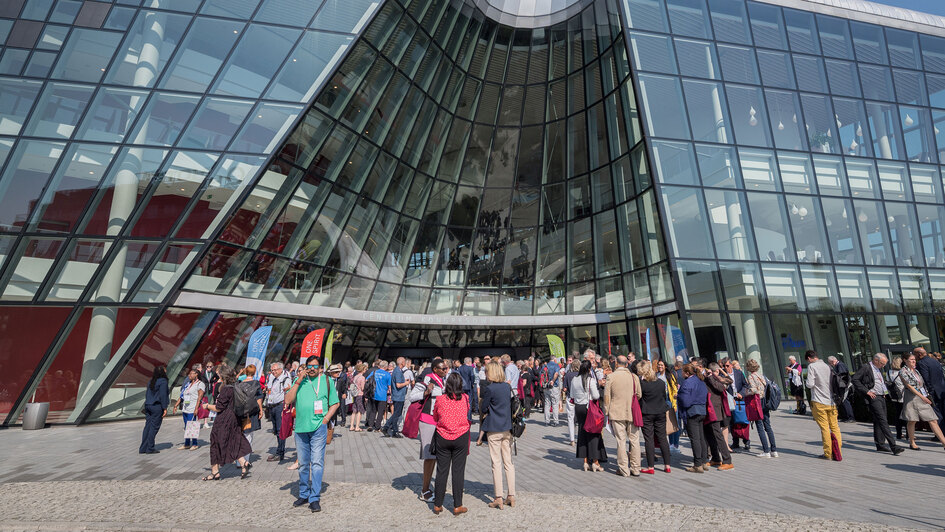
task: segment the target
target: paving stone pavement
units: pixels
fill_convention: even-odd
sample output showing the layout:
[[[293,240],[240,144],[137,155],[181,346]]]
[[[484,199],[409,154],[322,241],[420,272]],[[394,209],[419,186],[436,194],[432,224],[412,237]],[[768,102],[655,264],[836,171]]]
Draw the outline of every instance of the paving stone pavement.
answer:
[[[695,475],[682,471],[690,463],[688,451],[673,457],[673,473],[631,478],[615,476],[614,439],[604,436],[611,458],[606,473],[586,473],[568,443],[567,426],[547,427],[533,415],[515,457],[517,486],[527,520],[512,512],[486,512],[485,502],[491,493],[492,477],[487,447],[473,447],[466,468],[466,490],[479,500],[470,499],[471,517],[479,513],[500,527],[564,529],[569,522],[590,523],[601,529],[618,528],[617,521],[607,522],[605,516],[648,516],[632,525],[649,529],[678,529],[683,526],[718,529],[754,523],[752,528],[824,530],[823,518],[849,522],[829,524],[831,528],[863,529],[863,522],[879,526],[933,529],[945,529],[945,508],[942,497],[945,486],[945,451],[921,435],[922,452],[907,451],[898,457],[874,451],[870,424],[840,424],[844,435],[844,462],[825,462],[816,458],[822,451],[817,427],[810,418],[777,413],[772,417],[781,458],[769,459],[743,454],[734,454],[735,470]],[[238,515],[247,500],[271,505],[278,516],[291,500],[297,475],[283,465],[264,461],[275,442],[271,434],[257,431],[253,447],[260,458],[248,479],[240,481],[235,466],[224,468],[224,481],[207,484],[197,480],[209,470],[208,447],[195,451],[175,450],[182,438],[182,419],[168,416],[158,436],[159,455],[138,455],[142,421],[115,422],[74,427],[58,426],[39,431],[1,430],[0,440],[0,530],[47,528],[146,529],[233,527],[224,519],[192,522],[181,518],[180,509],[191,503],[201,508],[221,508],[226,516]],[[352,433],[340,428],[326,454],[325,491],[326,516],[335,515],[329,528],[401,527],[401,509],[408,529],[416,519],[429,519],[427,506],[415,501],[421,479],[417,441],[381,438],[376,433]],[[251,519],[236,521],[246,528],[264,525],[256,517],[271,512],[253,509]],[[379,510],[365,514],[360,501],[375,501],[369,508]],[[278,526],[291,528],[296,515]],[[295,447],[289,440],[289,456]],[[383,508],[399,508],[393,514]]]

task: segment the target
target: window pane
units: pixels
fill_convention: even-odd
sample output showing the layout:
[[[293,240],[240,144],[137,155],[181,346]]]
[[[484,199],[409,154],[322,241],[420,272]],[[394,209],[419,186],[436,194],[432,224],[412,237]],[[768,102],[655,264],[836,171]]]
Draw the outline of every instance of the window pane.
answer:
[[[166,93],[156,93],[151,98],[143,112],[133,137],[132,143],[137,144],[170,146],[175,143],[183,127],[189,119],[199,101],[199,97],[193,96],[174,95]]]
[[[71,311],[70,307],[0,307],[0,362],[10,377],[0,381],[0,413],[5,417],[12,409],[16,400],[23,391],[36,368],[40,363],[43,356]]]
[[[126,33],[127,37],[122,45],[122,51],[108,73],[106,81],[114,84],[141,87],[152,87],[180,40],[190,20],[189,16],[150,11],[140,11],[131,29]]]
[[[673,184],[685,184],[694,185],[698,184],[697,170],[691,144],[687,143],[662,141],[653,141],[653,165],[657,175],[661,182]]]
[[[267,86],[293,45],[301,34],[299,30],[252,25],[245,32],[240,42],[232,53],[221,73],[213,89],[213,93],[249,97],[258,97]]]
[[[826,218],[827,232],[833,257],[835,262],[847,264],[861,264],[863,260],[860,253],[859,237],[856,233],[857,229],[851,214],[853,210],[849,200],[830,198],[822,198],[823,211]]]
[[[728,82],[751,83],[756,84],[760,82],[755,56],[752,49],[723,45],[718,45],[718,52],[724,78]]]
[[[895,253],[896,264],[900,266],[920,266],[924,264],[921,254],[920,238],[917,227],[916,215],[911,204],[895,202],[887,202],[886,207],[891,239],[891,245]]]
[[[857,60],[866,62],[887,64],[887,54],[885,40],[882,27],[853,21],[850,21],[853,39]]]
[[[678,277],[682,294],[683,303],[686,309],[695,310],[720,310],[724,308],[721,302],[721,290],[716,263],[711,263],[684,261],[678,261],[677,265]]]
[[[25,224],[42,190],[59,158],[63,155],[64,144],[60,143],[21,140],[14,151],[0,180],[0,229],[9,231],[18,229]]]
[[[833,100],[836,121],[840,136],[841,151],[847,155],[872,156],[872,142],[870,138],[870,129],[862,102],[835,98]]]
[[[639,80],[643,105],[646,111],[647,126],[652,135],[663,137],[689,139],[688,123],[684,111],[681,90],[678,79],[648,75],[640,75]]]
[[[161,83],[160,88],[193,92],[204,92],[211,83],[226,56],[230,52],[244,25],[241,23],[200,17],[194,22]]]
[[[53,78],[96,83],[100,81],[122,37],[122,33],[81,28],[74,28],[60,54],[59,60],[51,76]],[[148,66],[142,66],[142,80],[151,80],[157,65],[144,61]],[[129,49],[129,55],[134,54],[133,61],[137,63],[137,52]],[[132,35],[140,35],[140,33],[128,32]],[[127,80],[125,84],[132,84]],[[142,86],[148,83],[144,82]]]
[[[793,89],[795,88],[795,79],[790,54],[784,52],[757,50],[757,56],[763,82],[765,86]]]
[[[688,108],[696,111],[690,113],[693,136],[695,140],[724,143],[732,142],[732,137],[728,127],[729,119],[726,112],[726,106],[721,103],[726,100],[721,83],[685,80],[684,86]],[[711,108],[712,112],[706,112]]]
[[[133,208],[146,190],[154,175],[159,172],[167,151],[159,149],[124,148],[117,156],[90,207],[91,210],[80,223],[78,229],[85,234],[102,235],[117,235],[133,212]]]
[[[20,258],[15,265],[11,262],[6,269],[14,268],[9,281],[2,294],[2,299],[15,301],[20,300],[28,301],[33,299],[64,244],[64,240],[60,239],[40,238],[29,238],[20,242],[20,249],[14,254]]]
[[[743,187],[738,161],[734,147],[723,147],[711,145],[701,145],[697,144],[695,148],[699,164],[700,174],[704,186],[716,187],[739,188]]]
[[[95,192],[117,148],[113,146],[89,145],[73,143],[68,151],[40,201],[29,225],[29,230],[69,233],[81,217],[83,209]]]
[[[750,260],[755,258],[752,232],[747,223],[745,208],[746,203],[744,194],[736,191],[724,191],[705,189],[705,195],[711,227],[715,242],[715,249],[719,259]]]
[[[797,260],[794,254],[787,218],[783,203],[779,195],[749,192],[748,197],[748,204],[750,208],[754,231],[761,259],[768,261],[793,261]]]
[[[892,65],[904,67],[912,69],[921,70],[922,65],[918,47],[918,37],[916,33],[908,31],[899,30],[891,28],[886,28],[886,34],[888,42],[889,57]]]
[[[291,54],[266,95],[275,99],[302,102],[308,102],[333,67],[341,58],[343,54],[352,41],[351,37],[324,33],[315,31],[308,31]]]
[[[839,305],[833,272],[829,267],[800,266],[800,271],[807,303],[808,310],[816,310],[839,311]]]
[[[740,144],[771,147],[769,125],[766,110],[762,97],[761,89],[727,84],[726,88],[736,139]]]
[[[796,259],[801,262],[816,263],[831,262],[820,210],[820,203],[809,196],[785,196],[794,236]]]
[[[770,310],[806,310],[805,302],[796,267],[788,265],[763,265],[762,268],[765,287],[765,292]]]
[[[98,240],[73,240],[60,260],[58,267],[59,273],[45,297],[45,301],[77,301],[101,262],[110,242]]]
[[[763,310],[764,290],[761,276],[757,265],[746,263],[727,263],[721,262],[720,267],[721,280],[729,310]]]
[[[883,209],[879,202],[863,200],[854,200],[854,206],[856,213],[858,230],[867,265],[891,265],[893,260],[892,253],[890,249],[890,240],[886,231],[887,224]]]
[[[250,102],[220,99],[216,98],[207,98],[203,103],[179,143],[181,147],[212,150],[223,150],[226,146],[249,112],[252,104]]]
[[[714,258],[710,239],[705,221],[707,219],[700,192],[694,189],[671,187],[662,188],[663,203],[666,210],[668,227],[675,257]]]
[[[816,54],[820,54],[820,48],[818,36],[815,27],[814,18],[812,13],[785,9],[784,16],[788,35],[792,50],[805,53]]]
[[[0,78],[0,134],[15,135],[19,133],[26,117],[32,107],[41,86],[40,82],[31,81],[20,79]]]
[[[852,39],[845,19],[829,17],[817,15],[817,24],[819,28],[819,34],[823,50],[823,54],[827,56],[848,59],[853,59]]]
[[[666,36],[630,32],[630,40],[632,47],[634,63],[638,70],[673,74],[677,73],[676,62],[672,40]]]
[[[902,310],[902,304],[899,289],[898,282],[895,271],[874,268],[867,271],[871,293],[877,312],[896,312]]]
[[[76,135],[76,139],[117,143],[123,141],[147,96],[147,92],[109,88],[102,88],[98,92],[85,117]]]
[[[260,103],[253,112],[229,149],[236,151],[268,154],[272,152],[285,135],[298,115],[303,110],[300,106]]]

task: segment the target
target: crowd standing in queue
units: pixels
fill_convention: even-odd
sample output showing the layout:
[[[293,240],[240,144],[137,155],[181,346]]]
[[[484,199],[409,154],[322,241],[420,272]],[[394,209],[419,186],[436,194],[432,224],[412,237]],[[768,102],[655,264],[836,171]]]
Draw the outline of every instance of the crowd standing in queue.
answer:
[[[602,358],[591,348],[566,358],[542,360],[536,352],[528,360],[513,361],[509,354],[452,360],[438,357],[418,365],[401,356],[395,361],[357,362],[323,368],[316,356],[287,365],[276,361],[257,379],[255,366],[233,368],[226,364],[198,364],[186,371],[171,410],[183,414],[183,435],[179,450],[199,450],[199,428],[212,424],[209,436],[210,473],[202,480],[221,480],[221,467],[236,462],[242,479],[250,476],[253,435],[267,418],[278,443],[266,461],[283,463],[286,459],[286,441],[294,439],[297,459],[287,467],[299,473],[296,507],[307,505],[313,513],[321,510],[321,489],[326,449],[336,428],[347,428],[350,433],[376,432],[391,438],[417,439],[422,473],[419,496],[437,514],[443,512],[447,482],[451,480],[454,515],[462,515],[466,460],[472,443],[472,424],[479,423],[476,445],[488,445],[495,494],[488,508],[516,507],[514,448],[516,437],[522,437],[528,417],[540,411],[545,424],[555,428],[563,415],[567,421],[568,440],[583,471],[603,472],[608,461],[606,442],[616,442],[616,475],[633,477],[661,470],[669,474],[683,434],[688,437],[692,456],[687,473],[734,470],[733,453],[751,453],[751,425],[756,429],[761,448],[755,457],[779,458],[771,414],[779,409],[782,393],[795,399],[793,414],[806,415],[808,405],[822,437],[822,460],[842,460],[843,440],[839,422],[853,420],[853,405],[859,403],[870,412],[876,451],[899,455],[908,449],[896,442],[906,440],[910,449],[917,450],[916,425],[927,422],[937,442],[945,446],[945,371],[940,358],[920,347],[891,359],[879,352],[853,374],[834,356],[825,361],[813,350],[804,353],[805,367],[792,355],[781,379],[766,378],[757,359],[746,360],[744,372],[737,360],[676,359],[671,367],[662,360],[637,360],[634,353]],[[171,404],[166,368],[157,366],[146,388],[141,454],[155,454],[154,441]],[[644,440],[646,463],[641,462],[640,433]]]

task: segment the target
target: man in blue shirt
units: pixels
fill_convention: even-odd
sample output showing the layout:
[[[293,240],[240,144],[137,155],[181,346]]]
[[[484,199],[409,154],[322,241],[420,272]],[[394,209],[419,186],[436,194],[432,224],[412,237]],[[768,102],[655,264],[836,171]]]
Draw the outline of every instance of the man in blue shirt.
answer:
[[[402,414],[407,391],[408,384],[404,376],[404,370],[406,363],[405,357],[399,357],[396,361],[396,367],[392,370],[390,386],[393,405],[393,413],[389,418],[383,429],[384,437],[403,438],[399,432],[400,418]]]
[[[378,368],[371,377],[375,382],[374,395],[373,399],[375,407],[375,411],[373,420],[369,415],[368,422],[369,430],[381,431],[382,421],[387,408],[387,401],[391,386],[391,375],[387,372],[388,364],[386,361],[380,361]]]

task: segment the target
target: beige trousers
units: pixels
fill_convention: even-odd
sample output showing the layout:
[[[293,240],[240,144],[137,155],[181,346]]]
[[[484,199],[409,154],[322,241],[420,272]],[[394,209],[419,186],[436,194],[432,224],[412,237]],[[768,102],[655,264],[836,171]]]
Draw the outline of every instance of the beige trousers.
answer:
[[[503,480],[502,473],[504,469],[507,482],[509,487],[507,495],[510,496],[515,496],[515,470],[512,461],[512,454],[511,445],[512,439],[510,431],[497,433],[491,432],[487,435],[492,467],[495,497],[498,498],[506,496],[503,490]]]
[[[639,427],[634,426],[631,421],[611,421],[613,429],[617,442],[617,462],[620,473],[626,475],[635,474],[640,474],[641,453],[639,441]],[[626,441],[630,439],[629,468],[628,467],[628,455],[626,451]]]

